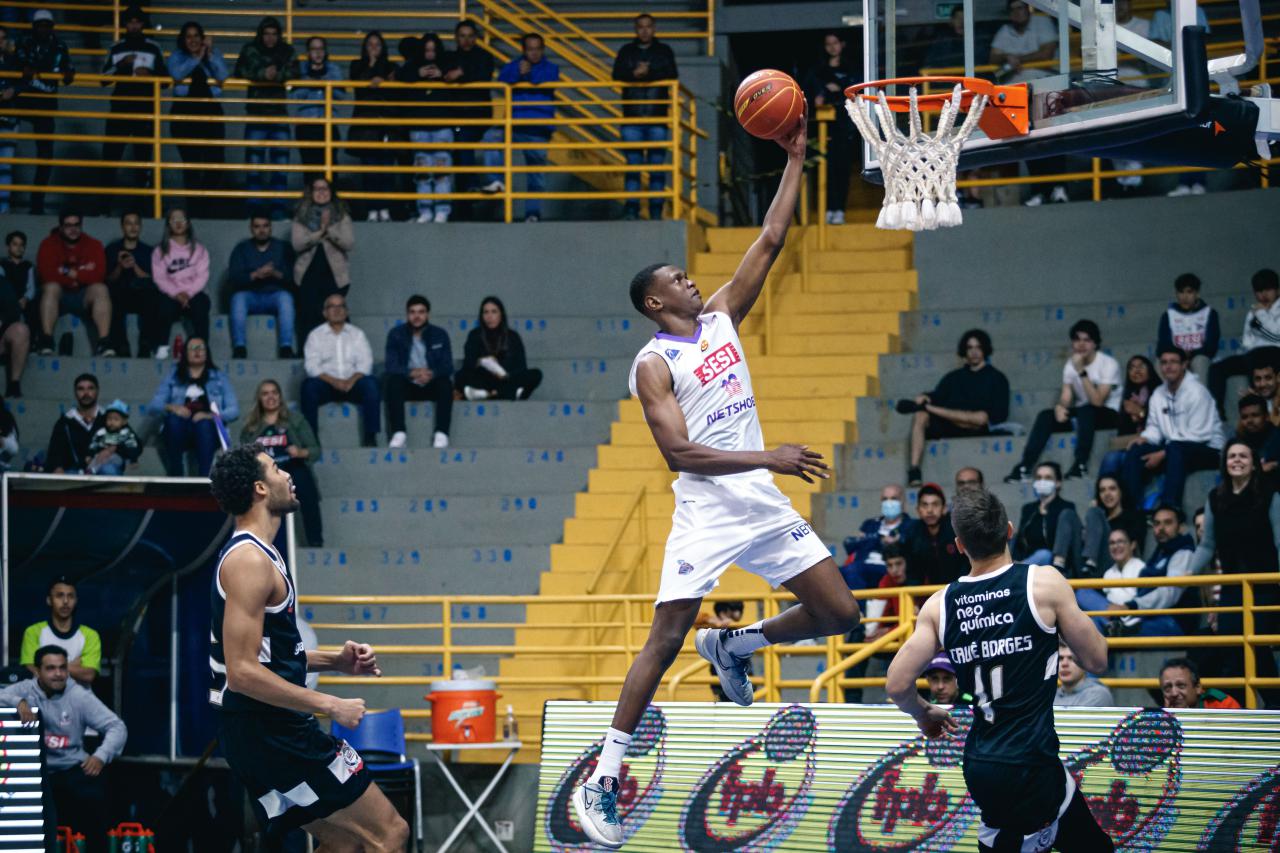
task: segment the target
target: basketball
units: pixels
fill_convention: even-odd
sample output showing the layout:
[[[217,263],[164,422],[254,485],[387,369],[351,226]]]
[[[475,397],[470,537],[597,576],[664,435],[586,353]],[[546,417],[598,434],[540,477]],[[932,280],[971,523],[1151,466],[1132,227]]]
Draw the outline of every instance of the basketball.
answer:
[[[804,94],[793,78],[784,72],[772,69],[764,69],[747,76],[738,87],[734,101],[734,112],[742,127],[753,136],[764,139],[773,139],[793,128],[796,118],[805,115],[806,105]]]

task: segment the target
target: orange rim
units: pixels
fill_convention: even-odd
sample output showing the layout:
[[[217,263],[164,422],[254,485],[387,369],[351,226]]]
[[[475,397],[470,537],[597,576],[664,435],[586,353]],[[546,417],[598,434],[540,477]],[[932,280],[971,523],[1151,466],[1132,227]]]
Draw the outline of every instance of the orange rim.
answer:
[[[962,84],[960,109],[967,111],[976,95],[987,96],[988,102],[979,122],[979,126],[989,138],[1002,138],[1027,134],[1029,127],[1029,90],[1027,84],[998,85],[984,79],[961,76],[918,76],[893,78],[862,83],[847,87],[844,91],[846,98],[878,102],[880,97],[864,91],[873,88],[882,90],[890,86],[936,83]],[[952,99],[952,91],[918,95],[916,101],[918,111],[937,112]],[[884,95],[886,103],[890,111],[900,113],[910,111],[910,95]]]

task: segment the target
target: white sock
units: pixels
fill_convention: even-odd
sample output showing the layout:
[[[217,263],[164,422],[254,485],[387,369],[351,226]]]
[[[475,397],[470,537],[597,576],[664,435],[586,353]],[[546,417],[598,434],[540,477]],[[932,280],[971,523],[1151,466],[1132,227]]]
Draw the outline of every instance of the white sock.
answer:
[[[595,771],[590,778],[589,782],[598,784],[601,778],[606,777],[619,778],[622,762],[626,752],[632,741],[632,735],[625,733],[613,728],[609,728],[606,733],[600,756]]]
[[[731,629],[724,635],[723,646],[727,652],[738,657],[745,657],[757,650],[770,644],[763,634],[763,621],[759,621],[743,628]]]

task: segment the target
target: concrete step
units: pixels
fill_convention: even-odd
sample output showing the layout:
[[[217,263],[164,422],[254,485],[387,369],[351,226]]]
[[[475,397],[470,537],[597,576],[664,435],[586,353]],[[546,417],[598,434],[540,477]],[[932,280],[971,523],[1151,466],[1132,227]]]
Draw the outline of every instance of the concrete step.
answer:
[[[521,595],[537,593],[537,577],[550,568],[550,553],[547,545],[505,545],[441,547],[433,543],[406,547],[298,548],[298,566],[300,593],[317,595],[348,594],[358,588],[361,594],[386,595],[458,595],[491,594],[498,590],[505,594]]]
[[[335,531],[334,541],[377,541],[399,548],[423,547],[427,544],[450,547],[491,547],[517,545],[546,545],[559,539],[561,521],[572,511],[573,495],[569,493],[443,497],[432,495],[421,497],[385,497],[376,493],[369,495],[331,495],[321,502],[326,529]],[[360,539],[344,538],[344,532]]]
[[[460,495],[481,495],[494,492],[497,484],[507,491],[572,491],[580,488],[586,477],[586,470],[596,461],[595,447],[503,447],[434,449],[328,449],[317,458],[314,469],[322,491],[409,496],[419,495],[425,487],[438,494]]]

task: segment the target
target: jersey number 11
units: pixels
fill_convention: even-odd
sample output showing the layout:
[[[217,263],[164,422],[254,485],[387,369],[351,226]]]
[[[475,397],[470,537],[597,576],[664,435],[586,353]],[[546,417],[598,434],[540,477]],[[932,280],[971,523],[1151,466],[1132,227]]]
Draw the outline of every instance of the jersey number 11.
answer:
[[[986,689],[981,666],[975,667],[974,677],[975,683],[975,696],[978,701],[978,706],[988,723],[994,723],[994,710],[991,706],[992,702],[1003,697],[1003,664],[990,669],[990,684],[991,688],[989,697]]]

